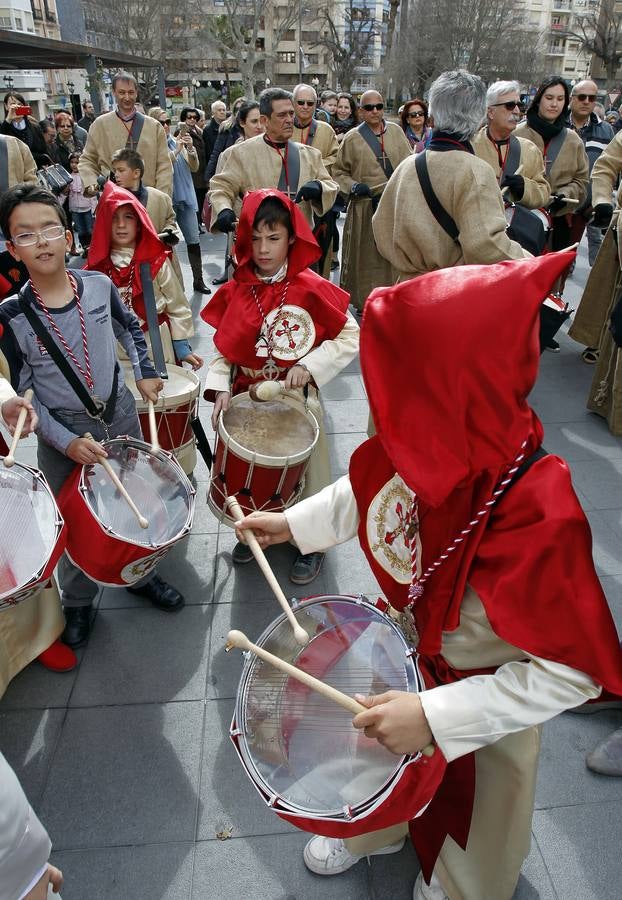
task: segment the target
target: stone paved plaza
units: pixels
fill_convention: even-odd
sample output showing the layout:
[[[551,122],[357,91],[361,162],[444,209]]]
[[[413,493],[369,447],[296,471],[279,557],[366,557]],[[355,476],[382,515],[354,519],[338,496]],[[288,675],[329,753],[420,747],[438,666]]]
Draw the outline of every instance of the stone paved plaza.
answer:
[[[254,639],[279,611],[254,563],[242,570],[232,567],[233,533],[214,519],[205,502],[208,473],[202,462],[196,468],[197,512],[192,534],[167,557],[160,571],[186,595],[187,607],[177,615],[166,615],[122,590],[102,590],[90,643],[79,652],[80,666],[72,674],[52,675],[35,662],[15,679],[0,702],[0,744],[55,844],[51,860],[65,871],[64,900],[356,900],[410,900],[418,864],[410,846],[397,855],[364,861],[334,880],[308,874],[300,855],[306,838],[266,809],[244,775],[227,736],[241,664],[240,653],[224,654],[224,638],[229,628],[240,627]],[[565,714],[545,727],[531,849],[514,900],[618,900],[622,895],[622,781],[593,775],[585,769],[584,754],[622,721],[622,712],[584,716]],[[592,370],[579,359],[579,347],[563,335],[561,354],[545,353],[532,403],[545,424],[545,447],[566,457],[593,531],[595,564],[620,628],[622,621],[622,442],[609,434],[605,422],[584,410]],[[323,391],[334,475],[345,473],[352,451],[365,439],[368,407],[357,361]],[[321,575],[306,593],[366,593],[377,596],[374,580],[355,541],[329,552]],[[305,596],[286,579],[294,549],[278,548],[269,554],[287,594]],[[222,239],[203,236],[210,279],[219,270],[223,253]],[[584,252],[566,292],[576,307],[587,272]],[[196,349],[208,359],[212,351],[211,329],[203,326]],[[31,439],[18,455],[24,462],[35,462]],[[203,421],[209,433],[209,406],[203,405]],[[229,828],[231,839],[220,841],[216,834]],[[197,295],[192,303],[196,314],[203,302]],[[184,250],[180,251],[189,284]]]

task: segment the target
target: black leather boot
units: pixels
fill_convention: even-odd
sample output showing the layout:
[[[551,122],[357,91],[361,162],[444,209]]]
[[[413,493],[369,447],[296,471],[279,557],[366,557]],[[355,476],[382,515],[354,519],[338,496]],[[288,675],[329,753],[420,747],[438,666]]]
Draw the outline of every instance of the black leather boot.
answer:
[[[66,624],[62,636],[62,641],[70,647],[75,648],[80,646],[85,643],[88,638],[91,629],[92,621],[92,604],[87,606],[73,607],[64,607],[64,612]]]
[[[211,289],[205,283],[203,277],[202,264],[201,249],[199,244],[188,244],[187,249],[189,261],[192,270],[193,278],[193,291],[204,294],[211,294]]]

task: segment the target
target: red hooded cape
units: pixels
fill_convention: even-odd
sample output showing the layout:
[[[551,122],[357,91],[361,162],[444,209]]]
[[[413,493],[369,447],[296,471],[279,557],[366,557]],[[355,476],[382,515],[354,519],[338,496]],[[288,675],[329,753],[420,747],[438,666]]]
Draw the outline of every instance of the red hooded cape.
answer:
[[[155,277],[170,254],[170,249],[161,241],[145,208],[132,193],[108,181],[105,185],[97,207],[91,242],[88,252],[86,269],[99,271],[107,275],[118,288],[128,285],[130,274],[130,265],[119,270],[113,265],[110,257],[111,249],[111,232],[113,215],[121,206],[130,205],[140,221],[133,258],[134,271],[132,285],[132,295],[138,314],[143,320],[146,318],[142,304],[142,288],[140,272],[140,264],[150,263],[151,277]]]
[[[289,359],[275,353],[275,358],[285,377],[287,370],[314,347],[337,336],[345,325],[349,297],[347,293],[310,270],[308,266],[320,258],[321,252],[308,223],[297,205],[284,194],[274,189],[263,189],[247,193],[242,206],[234,249],[237,265],[233,280],[222,286],[201,312],[201,318],[216,329],[214,342],[220,353],[233,364],[260,370],[266,361],[266,356],[257,355],[256,346],[263,323],[263,318],[253,296],[254,287],[266,317],[278,308],[287,282],[286,307],[275,328],[292,327],[292,308],[304,311],[302,317],[304,321],[311,318],[316,334],[302,348],[299,356],[294,351]],[[252,257],[252,227],[259,205],[268,197],[276,197],[290,213],[296,239],[290,247],[286,279],[271,285],[265,284],[257,278]],[[293,337],[295,341],[303,332],[303,327],[299,326]]]

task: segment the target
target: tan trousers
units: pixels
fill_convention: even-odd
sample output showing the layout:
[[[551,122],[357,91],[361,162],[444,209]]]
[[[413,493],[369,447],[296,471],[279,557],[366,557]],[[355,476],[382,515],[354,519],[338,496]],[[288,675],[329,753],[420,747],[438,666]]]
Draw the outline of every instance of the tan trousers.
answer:
[[[541,729],[533,727],[508,736],[476,752],[476,790],[472,821],[466,851],[462,850],[449,836],[445,841],[434,871],[450,900],[512,900],[522,865],[529,852]],[[353,854],[361,855],[396,842],[408,831],[407,823],[347,840],[346,845]]]

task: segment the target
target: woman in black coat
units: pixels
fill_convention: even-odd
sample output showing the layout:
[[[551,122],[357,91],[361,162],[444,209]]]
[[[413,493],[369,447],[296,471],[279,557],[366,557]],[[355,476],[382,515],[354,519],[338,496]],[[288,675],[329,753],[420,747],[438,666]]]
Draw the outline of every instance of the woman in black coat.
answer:
[[[23,96],[12,91],[4,96],[4,120],[0,125],[0,133],[17,138],[28,146],[34,158],[38,169],[44,164],[47,151],[42,132],[36,120],[30,116],[17,116],[15,110],[20,106],[28,106]]]

